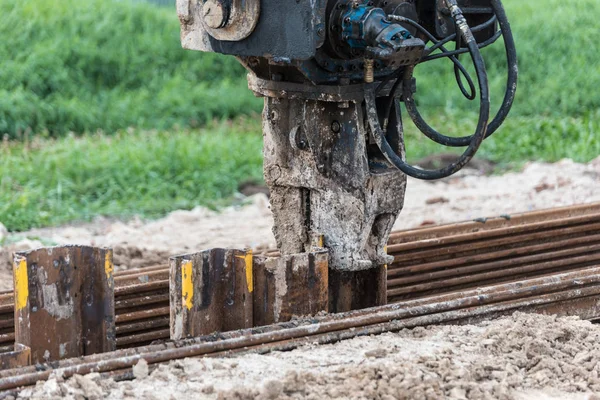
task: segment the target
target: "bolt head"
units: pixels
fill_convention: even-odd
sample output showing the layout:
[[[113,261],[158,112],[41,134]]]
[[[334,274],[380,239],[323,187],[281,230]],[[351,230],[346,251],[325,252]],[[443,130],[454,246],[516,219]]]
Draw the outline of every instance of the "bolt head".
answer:
[[[341,130],[341,126],[339,122],[334,120],[331,126],[331,130],[335,133],[339,133]]]
[[[213,29],[217,29],[221,28],[225,26],[228,18],[228,13],[226,7],[221,0],[207,0],[204,4],[202,11],[202,14],[204,22],[208,27]]]

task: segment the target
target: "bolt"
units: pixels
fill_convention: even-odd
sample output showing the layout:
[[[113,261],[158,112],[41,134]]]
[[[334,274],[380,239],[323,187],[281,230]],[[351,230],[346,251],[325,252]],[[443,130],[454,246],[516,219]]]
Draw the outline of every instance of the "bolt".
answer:
[[[337,121],[333,121],[331,126],[331,130],[335,133],[339,133],[341,130],[341,126],[339,122]]]
[[[372,59],[365,59],[364,62],[364,79],[365,83],[373,83],[374,81],[374,60]]]
[[[265,169],[265,177],[268,183],[269,182],[275,182],[280,178],[282,174],[281,167],[275,164],[270,166]]]
[[[203,19],[205,23],[209,28],[216,29],[222,28],[226,25],[228,17],[228,13],[226,7],[221,0],[207,0],[204,4],[202,11]]]

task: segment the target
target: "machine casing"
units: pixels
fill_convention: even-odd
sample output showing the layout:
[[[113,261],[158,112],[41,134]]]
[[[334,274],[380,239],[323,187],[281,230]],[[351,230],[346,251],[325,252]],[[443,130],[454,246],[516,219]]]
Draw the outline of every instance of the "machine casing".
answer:
[[[177,8],[182,27],[181,34],[182,46],[187,49],[241,56],[249,56],[295,60],[306,60],[315,56],[316,49],[322,45],[325,37],[325,14],[326,0],[245,0],[260,3],[260,14],[254,30],[247,38],[239,41],[221,41],[214,38],[209,34],[205,26],[201,15],[203,2],[195,0],[177,0]]]

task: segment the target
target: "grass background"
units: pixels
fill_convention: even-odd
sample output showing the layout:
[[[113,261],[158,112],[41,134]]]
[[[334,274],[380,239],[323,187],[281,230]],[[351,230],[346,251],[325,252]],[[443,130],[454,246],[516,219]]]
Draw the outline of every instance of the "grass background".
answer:
[[[0,133],[19,138],[26,132],[56,137],[72,132],[80,133],[102,131],[109,133],[132,126],[150,129],[169,129],[175,126],[197,127],[215,118],[227,118],[258,110],[260,105],[248,90],[241,90],[246,86],[244,69],[232,59],[212,54],[185,51],[180,48],[178,22],[175,10],[139,2],[107,0],[1,0],[0,5],[0,128]]]
[[[0,155],[0,219],[10,230],[24,230],[34,226],[54,225],[76,220],[89,220],[98,214],[127,218],[136,214],[151,218],[160,216],[173,209],[189,209],[199,204],[215,207],[222,205],[236,192],[239,182],[247,179],[262,180],[262,136],[247,134],[248,124],[239,118],[235,123],[213,123],[199,130],[153,131],[128,130],[112,135],[97,134],[78,137],[71,135],[61,139],[36,139],[26,147],[19,143],[5,143]]]
[[[217,206],[225,203],[235,192],[240,181],[248,179],[260,180],[262,166],[259,112],[263,103],[247,90],[244,71],[233,58],[181,50],[179,43],[178,22],[173,7],[155,7],[145,3],[113,0],[5,0],[0,3],[0,134],[5,137],[0,149],[0,221],[13,231],[79,220],[89,220],[96,215],[156,217],[177,208],[190,208],[198,204]],[[479,155],[508,166],[527,160],[555,161],[565,156],[584,163],[600,154],[600,141],[597,137],[600,120],[600,55],[594,51],[595,15],[600,14],[600,1],[578,0],[577,7],[560,0],[504,0],[516,37],[520,61],[520,81],[516,102],[509,120],[495,136],[485,142]],[[464,100],[456,87],[450,62],[440,60],[417,67],[417,101],[427,119],[441,131],[458,136],[474,130],[477,104]],[[491,80],[494,107],[502,98],[505,76],[503,46],[499,43],[484,51]],[[408,157],[413,160],[429,154],[447,150],[427,140],[407,122]]]

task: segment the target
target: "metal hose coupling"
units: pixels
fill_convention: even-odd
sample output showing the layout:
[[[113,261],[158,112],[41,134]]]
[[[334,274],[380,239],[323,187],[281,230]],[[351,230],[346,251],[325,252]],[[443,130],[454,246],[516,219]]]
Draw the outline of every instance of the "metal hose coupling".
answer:
[[[464,39],[467,44],[471,43],[475,41],[474,35],[469,27],[465,17],[464,16],[462,11],[455,0],[445,0],[446,5],[450,11],[452,17],[455,21]]]

